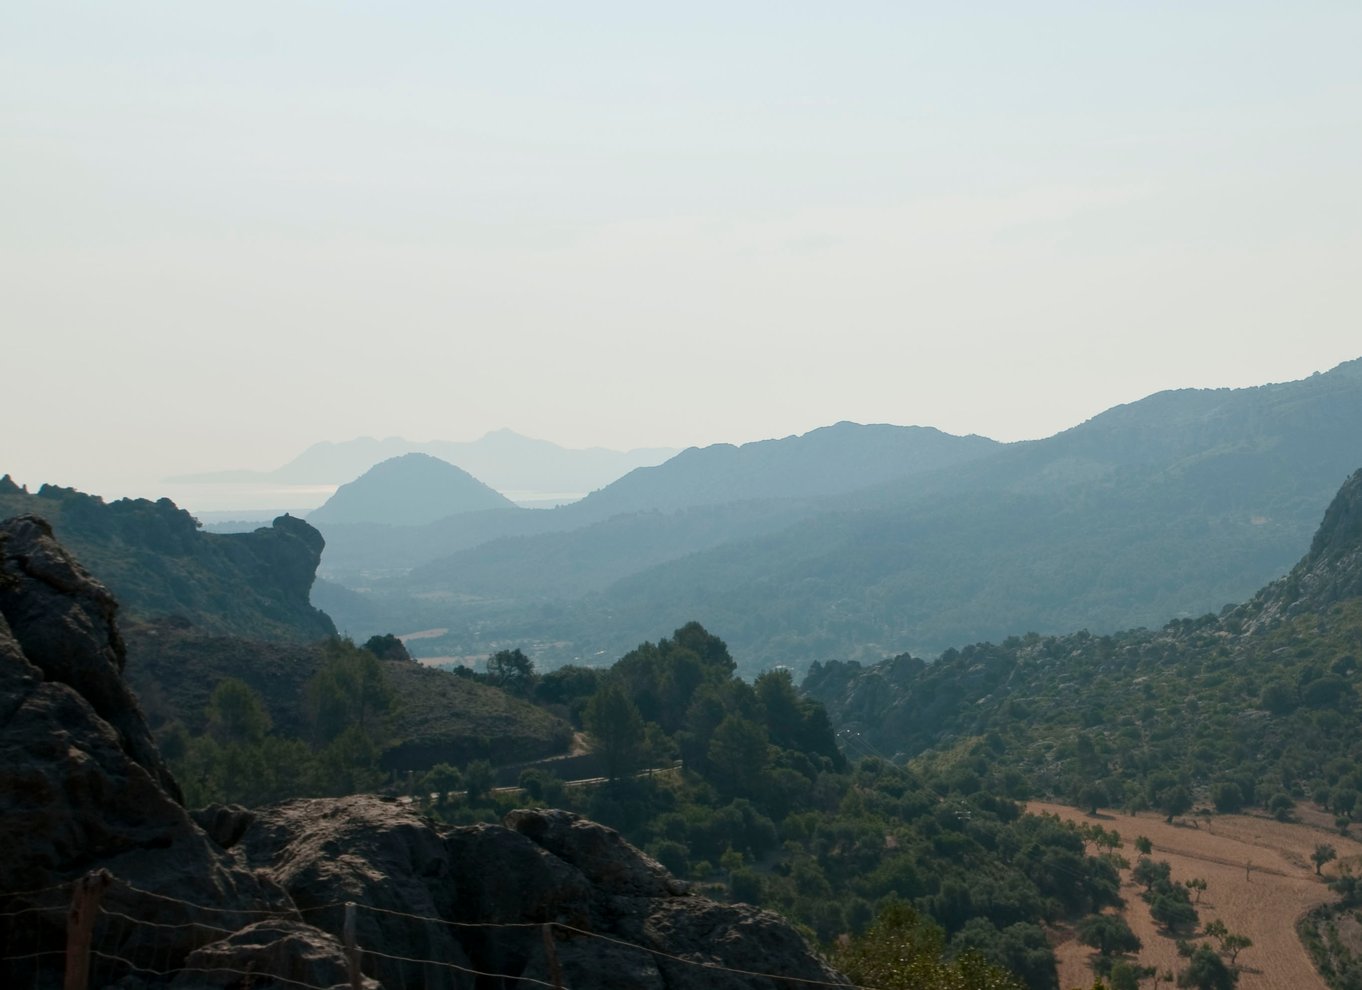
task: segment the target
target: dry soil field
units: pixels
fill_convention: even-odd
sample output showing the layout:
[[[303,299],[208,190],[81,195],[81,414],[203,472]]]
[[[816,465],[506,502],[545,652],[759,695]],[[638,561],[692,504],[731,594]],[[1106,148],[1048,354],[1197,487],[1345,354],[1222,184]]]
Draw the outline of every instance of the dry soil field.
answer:
[[[1137,836],[1147,836],[1153,843],[1152,859],[1169,861],[1174,881],[1203,877],[1209,885],[1196,906],[1203,923],[1218,918],[1233,932],[1249,936],[1254,944],[1239,955],[1240,990],[1327,990],[1295,933],[1295,921],[1310,908],[1334,899],[1323,880],[1317,877],[1309,857],[1318,842],[1332,843],[1342,861],[1362,862],[1362,843],[1310,824],[1282,823],[1267,818],[1237,815],[1177,819],[1172,826],[1153,813],[1132,816],[1104,811],[1093,817],[1067,806],[1033,802],[1028,810],[1038,813],[1048,812],[1076,822],[1091,822],[1120,833],[1125,845],[1120,852],[1133,863],[1137,856],[1133,843]],[[1124,877],[1125,918],[1143,943],[1138,962],[1176,973],[1181,965],[1173,939],[1160,932],[1126,870]],[[1070,936],[1056,948],[1061,988],[1090,987],[1094,977],[1088,965],[1091,950]],[[1341,866],[1338,860],[1324,867],[1326,879]]]

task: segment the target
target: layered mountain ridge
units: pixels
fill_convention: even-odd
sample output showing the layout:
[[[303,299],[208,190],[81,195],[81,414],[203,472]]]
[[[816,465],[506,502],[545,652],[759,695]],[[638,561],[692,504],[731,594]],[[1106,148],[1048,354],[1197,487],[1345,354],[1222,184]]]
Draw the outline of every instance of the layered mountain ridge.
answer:
[[[460,544],[446,559],[425,561],[391,543],[380,572],[353,579],[364,553],[354,553],[335,571],[323,560],[324,575],[366,590],[364,599],[327,598],[357,628],[366,629],[362,604],[397,627],[477,629],[428,647],[444,654],[478,652],[486,642],[521,642],[551,663],[624,650],[660,622],[675,625],[702,614],[757,668],[836,656],[870,658],[907,651],[930,655],[958,643],[1027,631],[1116,630],[1205,612],[1248,596],[1293,565],[1333,493],[1362,458],[1362,359],[1304,380],[1246,389],[1171,390],[1108,411],[1051,438],[1004,445],[899,428],[837,426],[799,438],[718,450],[702,471],[703,450],[633,474],[575,505],[525,516],[546,532],[526,533],[516,520],[465,517],[453,543],[431,537],[451,519],[425,529],[422,553]],[[820,477],[816,452],[834,440],[908,437],[945,444],[953,461],[897,459],[901,476],[885,481],[883,464],[846,477],[837,494],[812,486],[795,495],[683,506],[680,501],[714,499],[716,473],[727,464],[727,492],[756,496],[780,487],[751,476],[778,451],[810,480]],[[337,532],[327,537],[342,557],[357,545]],[[598,519],[608,505],[620,514]]]

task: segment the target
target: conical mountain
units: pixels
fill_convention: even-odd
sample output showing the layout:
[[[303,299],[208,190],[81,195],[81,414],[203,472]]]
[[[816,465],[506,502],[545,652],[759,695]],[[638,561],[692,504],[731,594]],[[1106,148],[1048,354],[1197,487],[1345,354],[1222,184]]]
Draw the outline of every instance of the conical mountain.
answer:
[[[514,508],[514,503],[457,466],[432,456],[420,453],[408,453],[376,464],[357,479],[340,487],[324,504],[308,515],[309,522],[324,524],[376,523],[393,525],[416,526],[461,513],[498,508]]]

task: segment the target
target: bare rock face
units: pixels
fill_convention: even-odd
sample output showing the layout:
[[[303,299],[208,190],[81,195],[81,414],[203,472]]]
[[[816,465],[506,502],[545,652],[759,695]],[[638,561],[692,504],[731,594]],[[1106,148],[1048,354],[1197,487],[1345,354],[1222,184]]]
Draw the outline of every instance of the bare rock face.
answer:
[[[0,564],[4,587],[0,591],[0,851],[0,893],[42,890],[74,880],[99,866],[119,879],[104,898],[106,907],[147,922],[180,923],[190,919],[178,900],[216,907],[212,924],[230,928],[248,923],[255,909],[293,910],[280,888],[269,879],[230,866],[178,802],[179,790],[163,764],[135,701],[121,680],[121,642],[113,621],[115,605],[109,594],[55,543],[41,520],[22,518],[0,523]],[[195,928],[160,929],[111,921],[104,935],[103,950],[135,961],[184,955],[212,936]],[[59,949],[64,943],[64,910],[0,918],[0,944]],[[0,896],[0,913],[51,903]]]
[[[118,607],[111,594],[57,543],[47,522],[34,516],[19,516],[0,523],[5,581],[0,587],[0,607],[25,658],[41,670],[45,679],[72,687],[118,735],[120,745],[129,758],[146,769],[169,794],[180,800],[179,788],[164,765],[135,698],[122,678],[126,650],[114,618]]]
[[[471,968],[452,927],[420,918],[450,918],[456,894],[449,856],[440,834],[427,822],[393,804],[366,795],[345,798],[298,800],[260,810],[233,850],[243,864],[277,878],[309,923],[331,932],[343,931],[345,901],[365,906],[356,913],[356,940],[360,946],[395,957],[439,960],[467,969]],[[364,968],[386,986],[420,985],[431,988],[462,987],[457,969],[427,967],[370,955]]]
[[[614,830],[561,810],[532,809],[512,811],[505,820],[506,826],[531,840],[556,857],[575,866],[594,885],[616,896],[661,897],[685,892],[685,886],[670,876],[664,867],[629,844]]]
[[[270,920],[254,923],[227,937],[196,950],[189,955],[184,964],[186,971],[177,976],[170,986],[184,989],[215,988],[235,990],[245,983],[255,990],[284,990],[302,984],[321,987],[350,986],[347,962],[339,943],[329,935],[307,924],[283,920]],[[380,990],[380,983],[365,977],[361,984],[368,990]]]
[[[440,827],[391,802],[361,797],[296,801],[261,810],[233,850],[248,865],[276,876],[310,922],[328,930],[339,930],[342,902],[356,902],[358,942],[366,950],[364,969],[387,986],[472,987],[471,971],[552,982],[556,971],[568,987],[672,990],[775,987],[783,981],[756,974],[838,983],[842,978],[818,959],[801,937],[779,917],[744,905],[729,905],[690,895],[682,884],[611,829],[561,810],[515,810],[502,826]],[[446,965],[414,964],[401,959],[439,960]]]

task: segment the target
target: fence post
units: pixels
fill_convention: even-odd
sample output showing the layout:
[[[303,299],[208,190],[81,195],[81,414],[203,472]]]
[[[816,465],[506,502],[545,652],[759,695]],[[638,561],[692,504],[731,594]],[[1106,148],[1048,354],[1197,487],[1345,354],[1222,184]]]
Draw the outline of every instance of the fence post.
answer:
[[[546,954],[550,977],[556,990],[562,990],[562,972],[556,951],[556,947],[550,925],[546,923],[542,927],[542,935]]]
[[[112,876],[107,870],[101,869],[87,874],[75,883],[68,917],[66,959],[64,990],[88,990],[89,984],[91,938],[95,921],[98,916],[100,903],[105,892],[112,883]]]
[[[356,943],[356,905],[352,902],[346,902],[345,908],[343,934],[344,942],[344,952],[347,960],[350,986],[352,990],[362,990],[363,978],[360,966],[360,950]]]

